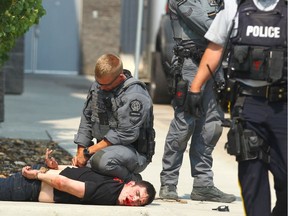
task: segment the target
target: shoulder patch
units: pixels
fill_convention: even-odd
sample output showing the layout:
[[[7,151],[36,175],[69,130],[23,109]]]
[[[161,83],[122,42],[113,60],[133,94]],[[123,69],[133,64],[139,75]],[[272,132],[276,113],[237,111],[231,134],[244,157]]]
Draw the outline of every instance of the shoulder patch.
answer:
[[[138,124],[137,123],[141,121],[141,119],[142,115],[140,111],[141,111],[143,107],[142,102],[136,99],[134,100],[132,100],[129,105],[131,110],[129,114],[131,118],[130,117],[130,122],[134,125]]]
[[[132,100],[129,105],[131,110],[133,111],[131,112],[137,112],[141,111],[143,107],[142,102],[138,101],[140,100],[134,99],[136,100]]]

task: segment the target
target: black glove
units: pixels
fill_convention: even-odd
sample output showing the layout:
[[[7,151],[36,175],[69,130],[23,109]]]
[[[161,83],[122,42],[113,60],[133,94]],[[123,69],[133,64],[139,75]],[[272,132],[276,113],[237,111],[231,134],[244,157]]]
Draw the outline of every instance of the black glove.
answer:
[[[202,99],[201,92],[196,93],[192,92],[189,91],[188,93],[186,102],[185,107],[185,112],[186,112],[190,113],[193,117],[198,118],[199,118],[204,115],[204,112],[202,104]]]

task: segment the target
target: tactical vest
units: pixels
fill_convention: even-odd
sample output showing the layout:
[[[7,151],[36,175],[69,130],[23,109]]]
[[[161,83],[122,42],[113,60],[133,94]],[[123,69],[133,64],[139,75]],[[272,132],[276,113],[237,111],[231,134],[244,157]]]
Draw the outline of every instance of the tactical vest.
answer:
[[[111,129],[117,129],[118,125],[117,111],[119,107],[123,106],[121,98],[122,96],[129,87],[136,84],[140,85],[142,88],[146,89],[146,86],[143,82],[139,81],[132,77],[128,75],[128,79],[124,82],[123,86],[114,93],[110,92],[102,92],[100,95],[95,88],[91,91],[92,99],[92,114],[91,119],[93,127],[92,132],[93,136],[98,140],[104,139],[103,134],[105,134]],[[147,119],[141,127],[138,139],[132,144],[138,152],[146,155],[149,162],[151,161],[154,154],[155,146],[155,132],[153,126],[153,107],[151,107],[149,115]],[[97,124],[93,124],[94,121]]]
[[[192,40],[193,41],[197,40],[199,46],[201,42],[201,45],[205,48],[207,43],[204,37],[203,37],[207,30],[206,27],[208,21],[206,19],[200,20],[202,19],[200,16],[199,20],[192,20],[191,17],[194,9],[193,7],[193,3],[187,0],[176,0],[171,3],[176,10],[177,14],[182,18],[180,19],[170,12],[170,16],[172,28],[175,41],[181,45],[185,45],[186,43],[191,44],[188,41]],[[213,19],[216,15],[220,3],[218,3],[214,0],[201,0],[202,9],[207,15],[209,17]]]
[[[284,0],[279,0],[279,1],[273,11],[262,11],[257,8],[252,0],[246,0],[238,6],[238,28],[236,36],[230,39],[231,47],[228,69],[228,74],[230,78],[235,78],[257,80],[266,81],[271,84],[278,82],[287,82],[287,4],[285,4]]]

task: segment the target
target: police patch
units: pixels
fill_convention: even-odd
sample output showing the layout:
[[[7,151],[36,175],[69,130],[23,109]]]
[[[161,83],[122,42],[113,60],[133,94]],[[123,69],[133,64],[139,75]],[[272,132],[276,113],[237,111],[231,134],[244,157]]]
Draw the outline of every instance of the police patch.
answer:
[[[143,106],[141,102],[139,100],[135,99],[136,100],[132,100],[129,105],[131,110],[130,115],[131,116],[139,116],[141,115],[140,112],[142,110]]]

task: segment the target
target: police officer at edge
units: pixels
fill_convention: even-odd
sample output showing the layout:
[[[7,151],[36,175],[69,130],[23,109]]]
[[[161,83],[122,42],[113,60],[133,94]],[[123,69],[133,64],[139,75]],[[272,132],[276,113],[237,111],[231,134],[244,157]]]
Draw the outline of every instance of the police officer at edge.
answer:
[[[272,212],[272,216],[287,216],[287,210],[287,1],[283,0],[227,0],[224,9],[218,13],[216,17],[205,36],[210,42],[203,56],[197,74],[190,87],[187,107],[194,116],[201,116],[201,87],[210,77],[210,70],[215,71],[221,59],[224,48],[227,44],[229,56],[228,60],[227,83],[226,93],[231,105],[231,124],[228,134],[228,139],[226,146],[228,153],[235,156],[238,163],[238,174],[246,215],[251,216],[271,216],[271,200],[268,171],[272,173],[274,180],[274,186],[277,200]]]
[[[78,131],[73,142],[78,145],[77,154],[72,160],[72,164],[81,167],[86,165],[99,173],[120,178],[127,182],[132,180],[137,181],[142,179],[139,173],[143,171],[151,161],[154,152],[155,144],[155,132],[153,128],[153,105],[145,84],[133,78],[128,70],[123,70],[123,65],[121,59],[117,56],[113,54],[104,54],[97,60],[95,68],[95,80],[90,89],[84,106]]]

